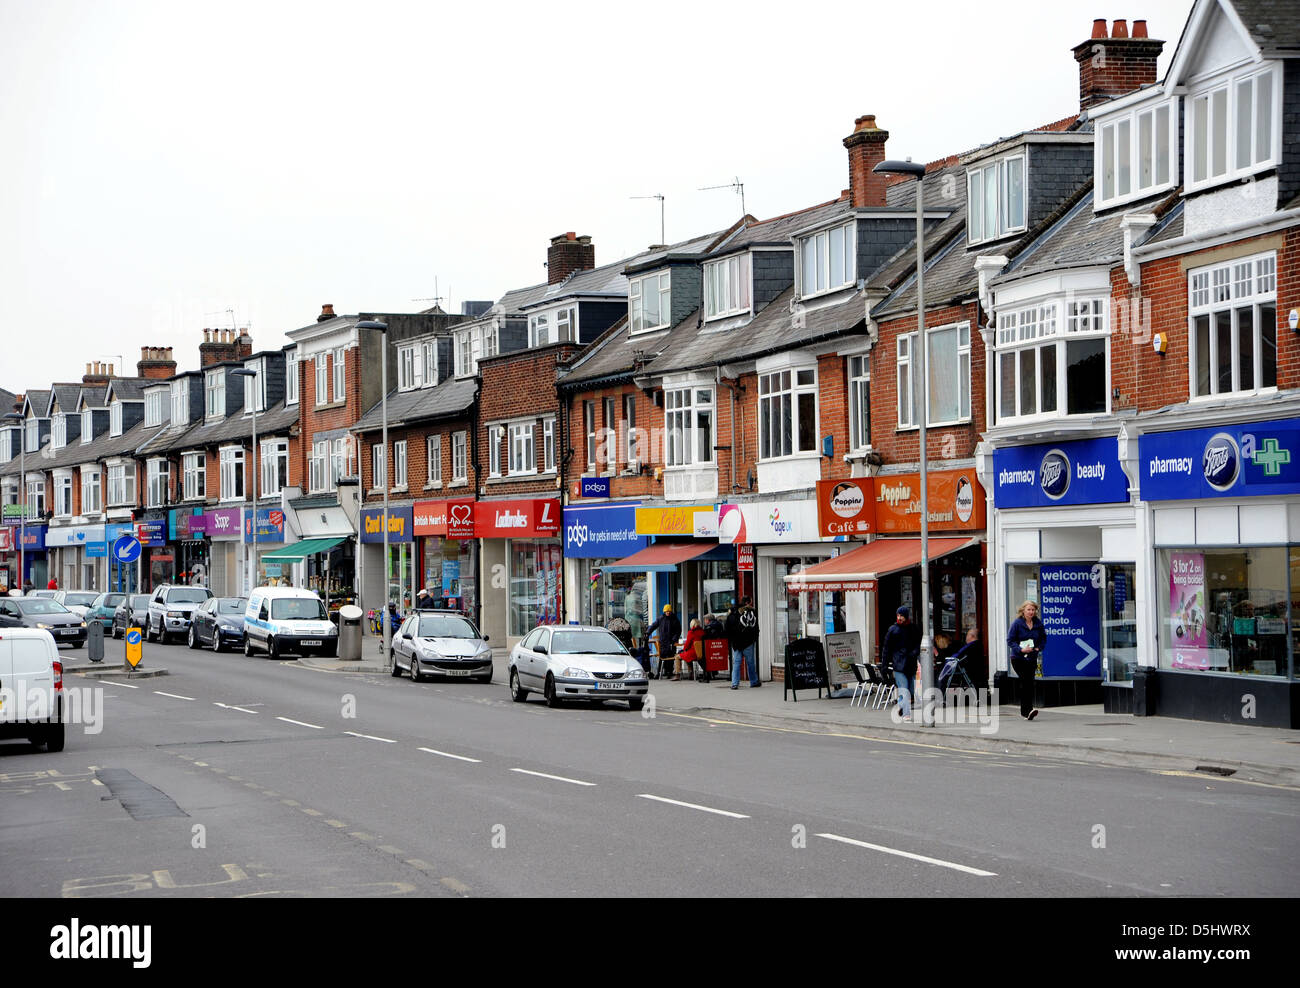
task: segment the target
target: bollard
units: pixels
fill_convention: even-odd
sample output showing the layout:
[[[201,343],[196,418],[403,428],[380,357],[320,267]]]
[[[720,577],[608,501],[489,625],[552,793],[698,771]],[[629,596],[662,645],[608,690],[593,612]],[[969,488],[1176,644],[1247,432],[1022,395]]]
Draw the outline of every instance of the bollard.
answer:
[[[97,619],[89,622],[87,629],[87,652],[89,660],[93,663],[101,662],[104,657],[104,625]]]

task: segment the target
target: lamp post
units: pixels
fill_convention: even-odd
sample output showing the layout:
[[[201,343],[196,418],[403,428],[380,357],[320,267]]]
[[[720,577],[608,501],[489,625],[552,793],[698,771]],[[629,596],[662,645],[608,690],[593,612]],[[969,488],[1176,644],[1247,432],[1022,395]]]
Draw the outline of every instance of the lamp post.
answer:
[[[250,527],[252,532],[249,588],[250,594],[257,582],[257,501],[259,462],[257,455],[257,428],[256,423],[257,407],[257,370],[242,368],[231,371],[231,376],[252,380],[253,385],[250,403],[252,414],[252,443],[250,456],[252,480],[252,507]]]
[[[381,335],[381,399],[382,441],[384,470],[383,484],[382,551],[382,575],[384,587],[381,602],[381,614],[383,633],[383,654],[387,663],[391,663],[391,620],[388,610],[389,547],[388,540],[389,525],[388,430],[387,405],[387,323],[375,320],[362,320],[355,325],[358,330],[377,330]]]
[[[24,586],[25,566],[25,519],[27,507],[27,496],[25,478],[25,429],[20,429],[19,434],[20,456],[20,467],[19,502],[22,509],[20,515],[19,570],[17,578],[18,587],[21,591]],[[22,415],[16,412],[11,412],[4,416],[5,420],[23,424],[24,420]]]
[[[924,208],[923,197],[925,166],[909,161],[886,160],[875,165],[872,172],[916,178],[916,240],[917,348],[918,356],[914,362],[917,378],[913,383],[913,397],[917,394],[919,381],[920,401],[913,404],[918,405],[920,491],[921,575],[920,656],[922,701],[918,706],[923,726],[933,726],[933,709],[924,701],[933,687],[934,676],[930,619],[929,557],[927,421],[928,417],[927,337],[925,318],[924,275]]]

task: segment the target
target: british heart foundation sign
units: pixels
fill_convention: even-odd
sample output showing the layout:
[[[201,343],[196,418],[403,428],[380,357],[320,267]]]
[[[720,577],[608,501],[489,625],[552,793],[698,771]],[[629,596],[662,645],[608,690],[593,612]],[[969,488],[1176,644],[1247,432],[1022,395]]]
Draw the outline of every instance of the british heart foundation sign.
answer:
[[[986,528],[985,514],[986,496],[973,470],[932,471],[928,473],[927,505],[930,531],[977,531]],[[920,477],[918,473],[875,477],[875,508],[878,534],[916,533],[920,531],[921,501]]]

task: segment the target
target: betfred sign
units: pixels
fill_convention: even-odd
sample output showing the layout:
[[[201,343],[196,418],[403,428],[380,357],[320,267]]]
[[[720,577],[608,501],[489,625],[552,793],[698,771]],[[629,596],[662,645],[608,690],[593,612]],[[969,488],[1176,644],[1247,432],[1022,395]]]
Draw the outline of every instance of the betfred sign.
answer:
[[[474,526],[475,534],[480,537],[490,538],[553,537],[560,535],[561,509],[558,499],[529,499],[502,501],[478,502],[476,506]]]
[[[867,535],[876,532],[876,509],[875,490],[870,478],[857,478],[845,480],[825,480],[817,482],[817,507],[819,531],[822,536]]]

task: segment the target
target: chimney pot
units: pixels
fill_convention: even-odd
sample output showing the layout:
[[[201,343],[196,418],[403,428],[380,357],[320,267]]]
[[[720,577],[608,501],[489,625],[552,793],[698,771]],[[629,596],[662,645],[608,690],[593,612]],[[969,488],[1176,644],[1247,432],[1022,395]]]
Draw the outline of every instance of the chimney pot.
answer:
[[[1139,20],[1134,20],[1132,27],[1132,32],[1131,36],[1134,38],[1148,38],[1147,26],[1147,22],[1144,18]]]
[[[566,240],[571,241],[576,240],[576,236],[575,232],[569,231],[571,232],[566,232],[565,236]]]
[[[86,374],[89,375],[92,373],[92,364],[87,362],[86,367]]]
[[[1093,25],[1091,37],[1094,39],[1104,39],[1108,37],[1107,22],[1105,18],[1098,18],[1093,20]]]
[[[595,268],[595,250],[590,236],[584,235],[580,237],[572,231],[551,238],[547,253],[548,284],[558,284],[574,273]]]
[[[856,118],[854,131],[841,142],[848,152],[850,186],[849,195],[850,203],[854,208],[873,207],[885,207],[887,177],[873,171],[874,166],[885,159],[885,145],[889,135],[887,131],[877,127],[875,114],[865,114]]]
[[[1127,23],[1125,19],[1116,19],[1113,24],[1111,35],[1112,38],[1127,38],[1128,34]]]
[[[335,318],[333,304],[323,304],[321,313],[317,318],[317,322],[323,322]]]

